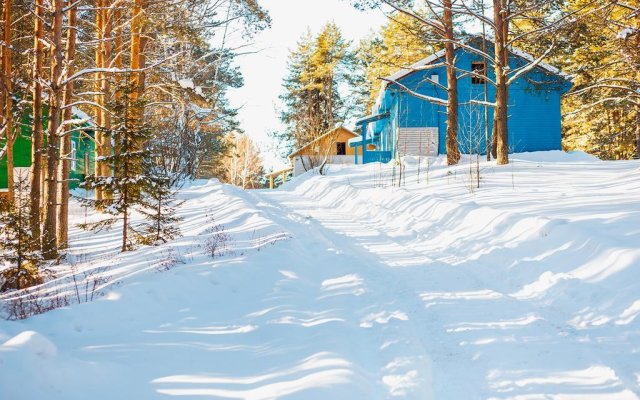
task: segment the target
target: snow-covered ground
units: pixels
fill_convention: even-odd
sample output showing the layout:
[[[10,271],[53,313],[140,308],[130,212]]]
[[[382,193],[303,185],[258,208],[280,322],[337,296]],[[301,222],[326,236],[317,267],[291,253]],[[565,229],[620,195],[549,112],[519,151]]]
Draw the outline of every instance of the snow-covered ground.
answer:
[[[71,257],[78,272],[96,270],[110,282],[96,301],[73,305],[21,321],[0,321],[0,399],[274,399],[640,399],[640,162],[601,162],[581,153],[550,152],[515,155],[511,166],[481,165],[481,189],[470,190],[468,159],[456,168],[447,168],[439,158],[430,167],[410,159],[403,187],[391,187],[392,166],[332,166],[327,176],[307,174],[275,191],[245,191],[211,182],[196,182],[181,191],[184,237],[166,245],[119,255],[117,230],[93,235],[73,229]],[[205,254],[215,225],[223,226],[230,238],[226,256],[211,258]],[[71,288],[73,296],[82,298],[64,277],[65,264],[49,287]],[[83,211],[76,208],[75,223],[84,221]]]

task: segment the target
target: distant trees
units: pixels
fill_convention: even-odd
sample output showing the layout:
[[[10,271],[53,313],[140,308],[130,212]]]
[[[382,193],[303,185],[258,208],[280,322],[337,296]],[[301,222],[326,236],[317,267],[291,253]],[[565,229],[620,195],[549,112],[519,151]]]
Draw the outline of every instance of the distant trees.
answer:
[[[584,0],[572,0],[565,2],[568,12],[578,12],[579,16],[575,28],[564,33],[565,38],[561,52],[555,60],[574,76],[574,90],[565,98],[566,128],[565,145],[570,149],[584,149],[606,159],[640,158],[640,2],[636,0],[622,1],[605,0],[596,2]]]
[[[432,34],[431,29],[407,14],[397,13],[390,17],[388,23],[378,31],[360,42],[357,51],[358,66],[362,70],[363,80],[358,82],[361,93],[361,102],[365,103],[365,108],[367,112],[371,110],[377,97],[381,83],[380,78],[388,76],[421,60],[433,54],[442,49],[442,45],[431,40]]]
[[[227,172],[226,181],[244,189],[254,189],[261,187],[261,182],[264,172],[262,164],[262,157],[259,150],[251,138],[244,134],[235,134],[232,143],[233,148],[225,161]]]
[[[276,137],[284,143],[288,151],[298,148],[316,139],[339,123],[345,120],[356,111],[355,105],[356,96],[349,96],[355,77],[353,69],[355,58],[350,48],[350,42],[344,38],[338,26],[328,22],[315,37],[310,31],[301,38],[296,49],[290,53],[288,65],[288,74],[283,83],[284,92],[280,97],[284,106],[279,117],[285,126],[284,132],[276,132]]]

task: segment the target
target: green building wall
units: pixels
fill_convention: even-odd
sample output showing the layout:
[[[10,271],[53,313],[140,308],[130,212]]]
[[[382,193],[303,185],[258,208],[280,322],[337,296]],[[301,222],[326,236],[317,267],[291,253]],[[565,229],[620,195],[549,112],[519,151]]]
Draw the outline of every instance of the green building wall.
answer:
[[[84,126],[76,126],[71,129],[75,130],[71,133],[72,142],[75,149],[75,164],[72,160],[72,167],[69,178],[69,184],[71,189],[77,188],[80,183],[84,180],[86,174],[93,174],[95,144],[92,139],[93,135],[92,127],[85,123]],[[13,146],[14,152],[14,168],[23,168],[30,167],[32,162],[31,151],[31,120],[30,115],[22,119],[20,132]],[[7,160],[6,155],[0,161],[0,190],[8,188],[8,181]],[[0,138],[0,148],[4,147],[6,140]],[[87,128],[81,130],[78,128]]]

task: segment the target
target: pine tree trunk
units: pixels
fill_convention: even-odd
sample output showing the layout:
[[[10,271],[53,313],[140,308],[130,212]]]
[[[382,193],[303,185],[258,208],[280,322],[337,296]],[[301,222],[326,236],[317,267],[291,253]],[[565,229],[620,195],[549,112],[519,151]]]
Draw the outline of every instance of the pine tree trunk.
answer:
[[[636,137],[636,147],[637,145],[636,151],[636,155],[639,160],[640,158],[640,104],[639,102],[636,106],[636,127],[635,131]]]
[[[4,29],[4,42],[2,58],[3,63],[4,85],[4,120],[5,124],[4,128],[7,150],[6,154],[7,160],[8,188],[8,197],[9,201],[13,201],[14,197],[14,173],[13,150],[14,139],[13,128],[13,113],[12,82],[11,27],[12,22],[11,15],[11,0],[5,0],[4,5],[4,18],[5,22]]]
[[[494,115],[494,135],[496,143],[496,157],[498,165],[504,165],[509,163],[508,154],[509,147],[508,146],[508,92],[506,70],[508,66],[508,49],[506,45],[508,29],[507,11],[504,5],[505,0],[494,0],[495,45],[495,57],[497,61],[495,66],[496,80],[496,97]]]
[[[491,155],[495,160],[497,157],[497,136],[496,129],[497,125],[495,121],[496,121],[496,113],[494,108],[494,115],[492,127],[491,144]]]
[[[445,36],[446,41],[445,46],[445,57],[447,65],[447,92],[448,96],[447,115],[446,145],[447,159],[448,165],[454,165],[458,163],[460,159],[460,155],[458,139],[458,112],[459,104],[458,97],[457,78],[455,68],[455,54],[452,10],[451,11],[452,4],[451,0],[443,0],[444,12]]]
[[[0,142],[4,137],[4,131],[1,129],[4,125],[4,114],[5,92],[5,86],[4,63],[4,46],[0,46]],[[0,4],[0,15],[4,18],[5,1],[3,0]],[[0,154],[3,150],[3,147],[0,147]],[[2,34],[2,38],[4,39],[4,34]]]
[[[128,210],[125,206],[123,213],[123,226],[122,243],[122,247],[121,251],[126,253],[127,249],[127,242],[128,238],[127,238],[128,216]],[[126,193],[124,197],[124,202],[128,202],[127,198]]]
[[[43,256],[47,259],[54,259],[57,255],[56,229],[57,221],[56,215],[57,207],[56,196],[59,148],[59,134],[62,112],[62,100],[63,94],[62,79],[63,63],[62,32],[64,5],[63,0],[54,0],[52,35],[51,77],[49,104],[49,119],[47,133],[47,165],[45,185],[45,212],[43,238]]]
[[[105,177],[102,157],[106,156],[104,149],[105,147],[106,136],[104,129],[103,112],[101,108],[104,104],[101,92],[102,88],[102,80],[105,74],[101,72],[95,72],[95,89],[94,102],[96,103],[95,112],[95,122],[97,128],[95,134],[95,150],[96,156],[94,162],[94,172],[96,177]],[[102,48],[102,42],[104,35],[104,29],[103,14],[101,11],[104,6],[104,0],[96,0],[97,9],[96,12],[96,37],[98,41],[95,51],[95,60],[96,68],[104,68]],[[95,192],[95,197],[98,201],[104,199],[104,192],[102,188],[98,187]]]
[[[122,16],[122,12],[119,6],[114,11],[114,23],[115,27],[114,40],[114,55],[114,65],[116,69],[121,70],[123,67],[123,42],[121,20]],[[116,90],[114,94],[116,101],[119,101],[121,98],[120,84],[122,79],[122,74],[116,74],[115,77],[116,86]]]
[[[58,212],[57,237],[58,248],[66,248],[68,245],[68,228],[69,206],[69,184],[70,168],[71,162],[69,158],[72,152],[72,140],[71,133],[66,133],[62,139],[61,154],[61,160],[59,171],[59,191],[58,200],[59,208]],[[67,23],[68,27],[67,34],[66,52],[67,64],[67,76],[73,75],[74,71],[76,44],[77,6],[72,4],[74,0],[68,0],[69,9]],[[73,82],[68,82],[64,88],[63,99],[63,103],[65,107],[63,114],[63,121],[71,120],[73,115],[72,110],[69,106],[73,101]]]
[[[44,0],[35,0],[34,5],[35,9],[34,28],[34,54],[33,77],[33,91],[32,93],[33,101],[32,151],[31,151],[32,161],[30,179],[30,210],[29,225],[34,238],[40,238],[40,204],[42,192],[42,184],[41,179],[43,167],[42,158],[43,145],[42,92],[43,51],[44,29]]]
[[[145,61],[144,48],[146,42],[141,36],[142,31],[144,7],[144,0],[134,0],[133,15],[131,23],[131,32],[130,63],[130,68],[132,71],[130,81],[132,88],[130,95],[130,102],[133,107],[132,125],[141,126],[144,116],[144,108],[135,104],[143,93],[144,89],[144,74],[141,70],[144,66]],[[142,143],[133,143],[132,148],[137,151],[142,145]]]
[[[139,89],[141,85],[141,73],[136,71],[140,69],[141,53],[141,37],[143,4],[143,0],[134,0],[133,14],[131,22],[131,36],[130,59],[130,69],[135,71],[131,73],[131,83],[133,87],[130,96],[131,102],[133,103],[138,100],[139,93]]]
[[[111,68],[112,56],[112,35],[113,17],[111,0],[103,0],[103,6],[101,11],[102,15],[103,34],[101,43],[102,61],[104,68]],[[101,92],[102,105],[104,106],[110,101],[110,84],[108,74],[104,73],[102,76],[100,93]],[[103,139],[103,155],[108,156],[112,155],[111,134],[107,134]],[[111,119],[110,115],[105,109],[101,109],[102,114],[101,119],[106,132],[111,132]],[[102,176],[113,176],[112,166],[106,162],[102,163]],[[104,197],[109,195],[103,192]]]

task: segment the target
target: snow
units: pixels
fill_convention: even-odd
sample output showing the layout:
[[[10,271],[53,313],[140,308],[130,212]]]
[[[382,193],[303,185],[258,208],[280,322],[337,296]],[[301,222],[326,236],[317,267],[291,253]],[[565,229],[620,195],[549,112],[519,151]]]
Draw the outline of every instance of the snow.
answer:
[[[184,89],[189,89],[193,90],[196,94],[202,97],[204,93],[201,86],[196,86],[192,79],[181,79],[177,81],[177,82],[180,87]]]
[[[638,29],[635,29],[630,27],[626,27],[617,34],[617,39],[625,40],[632,36],[638,32]]]
[[[212,181],[195,181],[180,190],[183,237],[161,247],[147,247],[125,254],[118,253],[118,229],[94,234],[71,228],[71,259],[79,271],[98,271],[107,278],[96,301],[72,305],[24,320],[0,322],[0,399],[167,399],[171,398],[258,399],[628,399],[640,399],[640,229],[640,161],[602,162],[584,153],[541,152],[514,155],[508,167],[481,161],[481,189],[470,189],[468,156],[456,167],[446,167],[446,160],[406,158],[406,185],[392,187],[393,165],[330,166],[325,177],[309,171],[275,191],[244,191]],[[231,237],[226,255],[212,259],[205,254],[205,244],[217,224]],[[73,289],[64,278],[70,265],[63,263],[49,288]],[[71,212],[75,224],[96,217],[75,206]],[[166,267],[170,255],[178,261]]]

